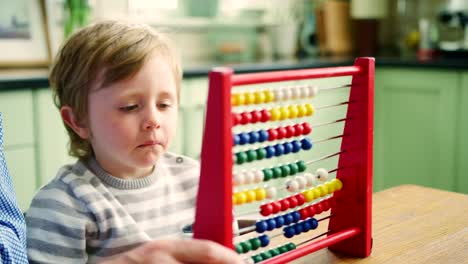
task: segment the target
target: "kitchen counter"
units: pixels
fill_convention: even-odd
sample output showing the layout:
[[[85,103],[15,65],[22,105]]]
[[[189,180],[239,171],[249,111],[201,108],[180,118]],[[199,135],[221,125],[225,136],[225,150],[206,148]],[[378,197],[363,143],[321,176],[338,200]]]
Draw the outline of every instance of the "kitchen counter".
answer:
[[[321,57],[319,58],[285,59],[283,60],[268,60],[249,63],[229,64],[225,64],[213,62],[199,62],[195,64],[187,64],[183,65],[184,71],[184,78],[206,77],[210,69],[216,66],[225,66],[232,67],[237,73],[243,73],[276,70],[284,70],[308,68],[326,67],[352,65],[355,58],[347,57]],[[48,88],[48,82],[47,77],[48,69],[0,69],[0,90],[14,90],[28,88]],[[437,59],[425,62],[419,61],[413,58],[385,57],[376,57],[376,68],[382,67],[417,68],[447,70],[468,70],[468,62],[461,59]]]

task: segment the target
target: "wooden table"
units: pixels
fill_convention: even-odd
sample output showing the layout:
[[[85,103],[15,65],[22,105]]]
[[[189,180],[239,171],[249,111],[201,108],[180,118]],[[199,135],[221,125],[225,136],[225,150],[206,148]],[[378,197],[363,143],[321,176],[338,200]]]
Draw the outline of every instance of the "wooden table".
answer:
[[[321,250],[298,260],[294,261],[295,264],[304,263],[377,263],[381,264],[410,263],[423,263],[427,264],[436,263],[468,263],[468,195],[461,194],[412,185],[402,185],[373,194],[373,247],[371,256],[365,259],[349,258],[332,252],[327,249]]]

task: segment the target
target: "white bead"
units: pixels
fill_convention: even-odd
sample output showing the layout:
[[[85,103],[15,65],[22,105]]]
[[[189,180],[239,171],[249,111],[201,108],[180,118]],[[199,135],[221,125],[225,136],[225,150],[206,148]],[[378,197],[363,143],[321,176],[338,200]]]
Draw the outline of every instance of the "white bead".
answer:
[[[328,178],[328,172],[327,170],[323,168],[320,168],[316,170],[317,178],[319,180],[322,182],[325,182]]]
[[[257,170],[255,171],[254,172],[254,181],[255,183],[259,183],[263,181],[264,177],[263,172],[261,170]]]
[[[299,95],[301,99],[303,99],[309,97],[309,90],[307,86],[303,86],[299,88],[300,90],[300,95]]]
[[[294,86],[290,88],[291,96],[292,99],[296,99],[300,98],[300,87],[296,86]]]
[[[275,101],[282,101],[284,96],[283,90],[281,89],[276,89],[274,90],[273,90]]]
[[[307,186],[309,187],[314,186],[315,180],[315,176],[313,174],[309,173],[305,173],[304,172],[303,177],[305,177],[307,182],[306,185]]]
[[[307,88],[309,88],[309,97],[314,97],[318,94],[319,90],[318,86],[314,85],[311,85]]]
[[[250,184],[254,182],[255,174],[251,171],[246,171],[245,173],[244,171],[245,183],[246,184]]]
[[[235,186],[240,185],[242,185],[244,182],[244,177],[243,173],[234,173],[233,178],[233,182]]]
[[[268,199],[272,199],[276,197],[277,193],[277,191],[275,187],[267,187],[266,190],[266,196]]]
[[[295,179],[299,185],[299,189],[304,189],[306,187],[307,183],[307,179],[303,176],[299,176],[295,177]]]
[[[285,183],[286,190],[290,192],[296,192],[299,188],[299,184],[296,180],[292,179],[288,180]]]
[[[290,89],[288,88],[283,88],[283,101],[284,101],[288,100],[292,98],[292,94]]]

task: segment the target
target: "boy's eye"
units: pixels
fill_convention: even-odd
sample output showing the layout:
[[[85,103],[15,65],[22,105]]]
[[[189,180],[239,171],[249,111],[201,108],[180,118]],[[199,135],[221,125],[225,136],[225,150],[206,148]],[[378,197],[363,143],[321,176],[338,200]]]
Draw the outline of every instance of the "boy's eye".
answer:
[[[121,107],[119,109],[125,112],[129,112],[134,110],[138,108],[138,105],[134,104],[135,105],[129,105]]]
[[[172,106],[172,104],[170,103],[163,102],[165,103],[159,103],[158,106],[160,109],[166,109]]]

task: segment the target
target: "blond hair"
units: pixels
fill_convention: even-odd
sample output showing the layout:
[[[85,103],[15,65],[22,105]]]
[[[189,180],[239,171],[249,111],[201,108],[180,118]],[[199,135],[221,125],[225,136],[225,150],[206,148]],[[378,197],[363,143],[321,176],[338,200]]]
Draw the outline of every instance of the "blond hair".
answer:
[[[96,84],[99,76],[99,89],[115,82],[131,78],[142,68],[146,61],[154,51],[165,57],[172,68],[177,86],[177,95],[179,95],[182,73],[178,55],[173,49],[171,41],[163,34],[151,28],[147,25],[113,21],[103,21],[88,26],[78,31],[67,40],[57,55],[49,77],[50,84],[53,91],[54,102],[58,109],[67,106],[71,107],[77,120],[87,120],[88,98],[92,86]],[[68,152],[72,156],[82,159],[88,158],[93,155],[92,147],[88,140],[83,139],[65,124],[70,140]]]

